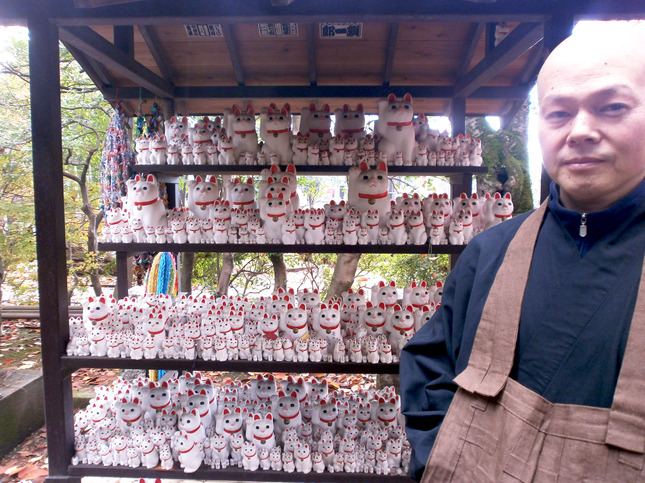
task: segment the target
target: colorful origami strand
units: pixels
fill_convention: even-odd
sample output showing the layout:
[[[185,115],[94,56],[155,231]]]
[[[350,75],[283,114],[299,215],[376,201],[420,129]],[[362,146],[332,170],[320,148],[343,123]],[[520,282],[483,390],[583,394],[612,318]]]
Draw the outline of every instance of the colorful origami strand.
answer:
[[[133,169],[135,156],[129,145],[128,134],[126,120],[121,108],[117,104],[115,113],[110,122],[105,137],[100,165],[101,181],[101,209],[105,211],[112,207],[122,206],[122,199],[126,194],[126,186],[125,182],[133,176]]]

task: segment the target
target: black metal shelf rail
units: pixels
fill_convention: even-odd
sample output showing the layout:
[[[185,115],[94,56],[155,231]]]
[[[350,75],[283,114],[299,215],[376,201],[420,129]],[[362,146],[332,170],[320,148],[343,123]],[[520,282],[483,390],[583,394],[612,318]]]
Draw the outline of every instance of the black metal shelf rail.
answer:
[[[100,477],[133,478],[147,478],[210,480],[251,481],[284,482],[309,482],[324,483],[347,482],[351,480],[358,481],[362,483],[410,483],[414,481],[407,475],[382,475],[363,473],[327,472],[319,473],[311,472],[307,474],[297,472],[289,473],[281,471],[265,470],[249,471],[237,468],[213,469],[203,466],[194,473],[186,473],[180,470],[172,470],[168,471],[142,468],[116,467],[111,467],[96,465],[81,464],[68,466],[69,475],[81,477],[91,476]]]
[[[109,251],[134,253],[145,252],[206,252],[229,253],[247,252],[266,253],[362,253],[387,254],[398,253],[421,254],[460,254],[464,249],[465,245],[432,245],[427,243],[422,245],[386,245],[370,244],[366,245],[324,244],[318,245],[296,244],[290,245],[278,243],[274,244],[257,244],[253,243],[245,244],[186,243],[99,243],[98,247],[100,251]]]
[[[69,372],[84,368],[90,368],[157,369],[165,370],[169,368],[185,371],[251,372],[266,373],[327,373],[350,374],[356,373],[363,374],[399,374],[399,363],[384,364],[360,363],[348,362],[344,363],[330,362],[251,361],[249,360],[209,361],[198,359],[167,359],[163,358],[135,360],[128,358],[117,358],[86,356],[61,356],[62,367]]]

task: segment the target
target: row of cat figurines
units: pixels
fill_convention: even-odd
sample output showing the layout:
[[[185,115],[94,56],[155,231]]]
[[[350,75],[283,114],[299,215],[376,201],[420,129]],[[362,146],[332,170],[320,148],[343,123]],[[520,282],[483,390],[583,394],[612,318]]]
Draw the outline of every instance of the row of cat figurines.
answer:
[[[232,164],[253,160],[262,152],[268,160],[273,155],[281,164],[306,164],[310,145],[318,145],[319,157],[321,152],[329,152],[329,162],[345,162],[344,157],[348,150],[352,158],[357,150],[382,152],[386,162],[391,164],[414,165],[417,155],[425,150],[430,161],[432,152],[452,157],[455,164],[480,165],[481,153],[473,154],[482,143],[467,136],[450,138],[429,127],[427,118],[423,114],[414,115],[412,95],[406,93],[401,99],[392,94],[378,102],[378,116],[372,135],[367,133],[364,110],[360,104],[353,110],[347,105],[335,111],[334,135],[332,132],[332,113],[328,104],[318,106],[313,103],[301,110],[298,135],[293,133],[291,108],[287,103],[280,109],[274,104],[261,110],[259,134],[256,129],[256,115],[252,104],[241,107],[235,105],[222,116],[212,120],[205,118],[190,127],[187,118],[172,117],[165,125],[165,134],[159,133],[153,140],[143,137],[137,140],[138,163],[167,164],[170,147],[171,164],[178,162],[186,164]],[[336,153],[332,146],[332,139],[342,149]],[[185,149],[185,161],[180,155]]]
[[[386,212],[384,224],[378,210],[359,211],[344,203],[332,202],[320,209],[299,209],[287,214],[284,203],[273,206],[272,202],[285,202],[281,197],[260,199],[260,209],[231,209],[228,202],[217,200],[205,218],[203,213],[198,217],[185,208],[168,210],[168,225],[144,225],[139,218],[127,219],[113,210],[102,227],[101,238],[102,243],[216,243],[225,244],[270,243],[320,245],[325,244],[342,245],[368,245],[373,244],[392,245],[441,245],[445,244],[466,245],[478,232],[512,218],[513,206],[510,194],[503,196],[497,193],[493,197],[481,198],[483,208],[478,207],[479,198],[464,195],[453,203],[445,197],[437,196],[422,200],[415,196],[405,196],[391,203],[391,210]]]
[[[192,165],[253,166],[284,165],[288,164],[314,166],[356,166],[363,162],[373,165],[384,162],[391,166],[481,166],[483,162],[481,141],[461,138],[440,137],[437,142],[437,149],[433,149],[424,144],[417,144],[412,156],[406,159],[402,151],[395,152],[393,158],[389,159],[386,151],[375,150],[378,137],[369,135],[359,143],[358,139],[345,136],[337,136],[329,140],[311,143],[308,136],[297,135],[293,142],[290,156],[266,149],[263,143],[258,143],[258,149],[243,151],[236,148],[231,137],[224,133],[212,138],[218,142],[192,144],[186,140],[178,144],[169,144],[164,135],[157,135],[151,139],[141,138],[136,141],[136,165],[161,165],[188,166]]]

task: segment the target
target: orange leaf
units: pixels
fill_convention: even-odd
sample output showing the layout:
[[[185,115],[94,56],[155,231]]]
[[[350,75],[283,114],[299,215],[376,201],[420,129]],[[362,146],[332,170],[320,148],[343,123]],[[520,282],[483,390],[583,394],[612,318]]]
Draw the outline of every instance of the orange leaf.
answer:
[[[11,476],[12,476],[17,473],[23,469],[22,467],[14,466],[12,466],[5,471],[4,474]]]
[[[24,468],[19,472],[17,476],[22,480],[28,480],[40,477],[47,476],[48,472],[40,467],[29,465]]]

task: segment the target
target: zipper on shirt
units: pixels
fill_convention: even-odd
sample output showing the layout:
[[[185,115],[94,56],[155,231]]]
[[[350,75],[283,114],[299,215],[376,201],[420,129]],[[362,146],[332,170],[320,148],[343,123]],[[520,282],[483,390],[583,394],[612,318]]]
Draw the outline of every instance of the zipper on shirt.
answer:
[[[587,213],[582,213],[581,218],[581,223],[579,229],[579,236],[582,238],[586,237],[587,233]]]

